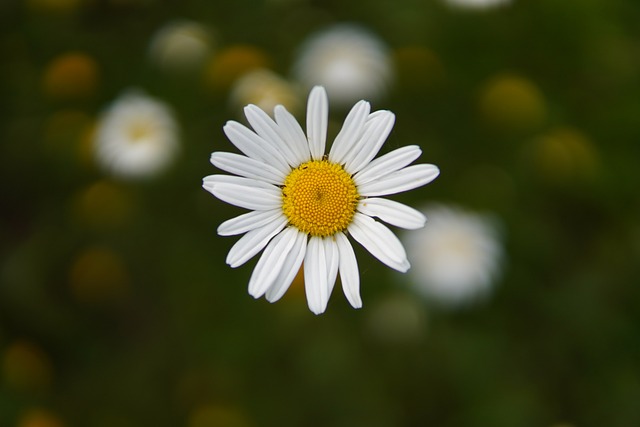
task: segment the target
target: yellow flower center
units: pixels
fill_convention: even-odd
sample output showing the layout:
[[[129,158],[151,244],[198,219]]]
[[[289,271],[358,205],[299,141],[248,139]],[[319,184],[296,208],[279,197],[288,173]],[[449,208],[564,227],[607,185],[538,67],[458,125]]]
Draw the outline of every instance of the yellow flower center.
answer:
[[[316,236],[329,236],[346,229],[352,220],[358,203],[359,197],[355,183],[349,174],[338,164],[334,164],[324,160],[314,160],[302,164],[290,172],[285,181],[282,189],[283,205],[283,211],[291,224],[303,232]]]
[[[152,122],[141,120],[130,124],[130,126],[128,129],[128,135],[132,143],[136,143],[144,140],[152,136],[153,136],[155,130]]]

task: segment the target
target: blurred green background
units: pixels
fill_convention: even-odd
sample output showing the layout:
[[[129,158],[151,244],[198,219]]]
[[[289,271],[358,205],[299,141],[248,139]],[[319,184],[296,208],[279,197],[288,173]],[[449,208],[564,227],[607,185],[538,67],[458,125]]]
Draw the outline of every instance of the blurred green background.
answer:
[[[640,426],[640,180],[640,3],[634,0],[516,0],[502,7],[475,11],[452,8],[440,1],[186,0],[3,0],[0,4],[0,425],[25,427],[188,426]],[[230,84],[239,72],[257,64],[289,77],[301,41],[314,32],[340,22],[358,23],[380,37],[390,48],[396,77],[386,94],[372,106],[396,112],[396,126],[384,150],[417,143],[424,149],[421,161],[438,165],[443,173],[432,185],[396,198],[416,206],[428,201],[449,202],[496,216],[502,222],[506,260],[489,299],[457,309],[438,307],[419,297],[403,275],[389,270],[358,247],[364,308],[353,311],[337,286],[326,313],[318,317],[309,312],[299,283],[276,305],[251,298],[245,289],[255,260],[234,271],[224,264],[226,253],[236,239],[216,236],[216,225],[242,211],[217,200],[201,188],[201,177],[217,172],[207,161],[212,150],[234,151],[221,130],[227,119],[239,119],[237,106],[230,103]],[[172,106],[181,129],[181,154],[165,172],[151,179],[131,181],[116,178],[95,166],[90,140],[97,118],[107,105],[129,87],[137,87]],[[194,20],[210,30],[212,60],[194,72],[160,70],[148,57],[150,39],[162,26],[178,19]],[[252,52],[245,64],[214,62],[236,45]],[[347,110],[332,108],[332,120],[339,124]],[[303,122],[304,107],[295,112]]]

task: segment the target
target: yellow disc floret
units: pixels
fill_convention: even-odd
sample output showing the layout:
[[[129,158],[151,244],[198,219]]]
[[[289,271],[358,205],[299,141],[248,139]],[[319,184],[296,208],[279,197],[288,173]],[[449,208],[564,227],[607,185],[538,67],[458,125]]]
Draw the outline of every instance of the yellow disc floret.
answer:
[[[314,160],[302,164],[290,172],[285,181],[282,189],[283,205],[283,211],[291,224],[303,232],[316,236],[329,236],[346,229],[351,222],[357,206],[359,198],[356,186],[351,177],[339,164],[331,163],[325,160]]]

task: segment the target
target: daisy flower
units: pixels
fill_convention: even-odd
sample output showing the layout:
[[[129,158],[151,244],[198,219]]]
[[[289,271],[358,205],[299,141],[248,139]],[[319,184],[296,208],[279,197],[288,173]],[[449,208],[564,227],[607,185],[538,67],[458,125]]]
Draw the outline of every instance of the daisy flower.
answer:
[[[142,178],[154,175],[165,169],[173,160],[179,148],[178,125],[172,111],[168,105],[139,91],[129,91],[113,102],[102,115],[98,124],[94,141],[94,147],[96,160],[101,167],[117,176],[125,178]]]
[[[457,207],[439,204],[427,206],[420,210],[431,219],[428,228],[403,236],[403,242],[406,246],[409,258],[415,266],[410,275],[410,279],[417,285],[417,290],[428,299],[449,307],[457,306],[472,302],[487,295],[500,272],[503,256],[503,248],[497,223],[487,216],[463,210]]]
[[[232,268],[240,266],[264,249],[249,280],[249,292],[255,299],[264,295],[268,301],[275,302],[285,293],[304,261],[305,290],[310,310],[317,315],[324,312],[339,273],[345,297],[355,309],[361,307],[359,271],[349,235],[384,264],[400,272],[406,272],[410,266],[403,246],[392,231],[373,217],[402,228],[415,229],[423,227],[426,219],[420,212],[403,204],[380,197],[413,189],[429,183],[439,175],[438,167],[430,164],[409,165],[422,153],[418,146],[406,146],[374,159],[393,127],[395,116],[389,111],[370,112],[370,103],[361,100],[351,109],[329,152],[325,155],[328,115],[328,99],[324,88],[316,85],[308,98],[306,135],[291,114],[279,104],[274,110],[275,120],[253,104],[245,107],[245,114],[253,130],[231,120],[224,127],[225,134],[244,155],[224,152],[213,152],[210,162],[218,168],[235,175],[212,175],[204,178],[203,187],[219,199],[251,211],[221,223],[217,233],[224,236],[244,234],[229,251],[226,261]]]

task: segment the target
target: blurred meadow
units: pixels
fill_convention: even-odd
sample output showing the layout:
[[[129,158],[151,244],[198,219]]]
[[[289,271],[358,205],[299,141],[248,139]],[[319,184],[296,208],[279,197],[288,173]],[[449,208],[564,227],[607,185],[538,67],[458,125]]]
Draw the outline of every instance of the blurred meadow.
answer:
[[[395,1],[217,0],[1,0],[0,13],[0,427],[265,426],[367,426],[624,427],[640,425],[640,13],[636,0]],[[396,114],[396,124],[382,152],[417,143],[424,151],[419,161],[440,166],[441,176],[425,187],[392,198],[424,210],[429,219],[423,231],[394,230],[405,243],[414,268],[405,275],[387,268],[356,244],[364,308],[353,310],[337,284],[325,313],[317,317],[308,310],[301,279],[274,305],[247,295],[247,283],[256,260],[234,270],[225,265],[226,254],[237,238],[216,235],[218,224],[244,211],[217,200],[201,188],[203,177],[220,172],[209,163],[211,151],[236,151],[221,130],[227,120],[243,121],[242,106],[253,102],[270,111],[281,102],[304,124],[307,94],[314,83],[326,85],[330,102],[329,140],[335,136],[352,104],[363,98]],[[158,141],[149,151],[130,155],[109,144],[118,125],[143,110],[152,118],[127,130],[129,137]]]

